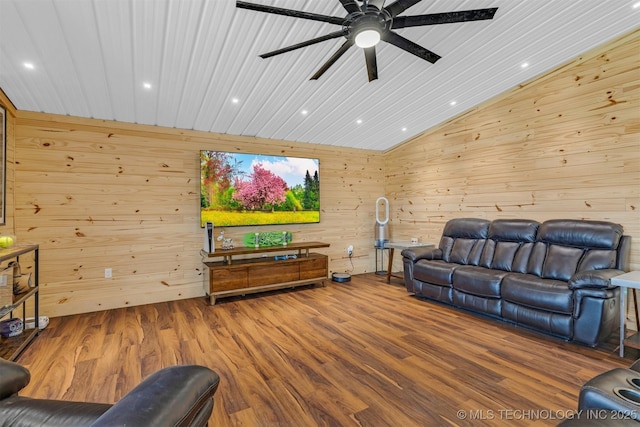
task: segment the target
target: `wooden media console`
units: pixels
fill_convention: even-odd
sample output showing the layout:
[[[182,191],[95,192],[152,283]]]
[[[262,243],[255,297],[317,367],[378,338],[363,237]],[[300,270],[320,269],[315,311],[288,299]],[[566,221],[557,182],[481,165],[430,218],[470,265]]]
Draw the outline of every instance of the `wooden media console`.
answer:
[[[226,250],[219,249],[211,253],[202,251],[203,261],[205,265],[204,288],[210,299],[210,304],[214,306],[216,298],[254,293],[317,283],[324,285],[328,277],[328,257],[322,254],[314,253],[308,253],[310,249],[330,247],[330,244],[319,242],[303,242],[301,243],[291,243],[287,245],[255,248],[251,247],[243,247]],[[274,256],[277,251],[290,256],[286,259],[278,259]],[[261,255],[247,258],[232,258],[236,256],[250,256]],[[208,261],[213,258],[222,258],[222,260]]]

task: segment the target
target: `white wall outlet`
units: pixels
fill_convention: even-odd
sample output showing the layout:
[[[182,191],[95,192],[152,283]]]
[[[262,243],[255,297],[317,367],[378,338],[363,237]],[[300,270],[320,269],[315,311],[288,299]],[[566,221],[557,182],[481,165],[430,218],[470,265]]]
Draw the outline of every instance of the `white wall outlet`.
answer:
[[[347,254],[350,258],[353,254],[353,245],[349,245],[347,249]]]
[[[112,279],[112,268],[105,268],[104,273],[104,278],[110,279],[111,277]]]

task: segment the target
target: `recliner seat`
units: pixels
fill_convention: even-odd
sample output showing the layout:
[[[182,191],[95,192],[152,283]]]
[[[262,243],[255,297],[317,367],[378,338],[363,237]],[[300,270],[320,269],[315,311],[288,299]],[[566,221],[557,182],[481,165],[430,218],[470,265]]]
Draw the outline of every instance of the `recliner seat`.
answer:
[[[85,426],[169,427],[206,426],[213,410],[213,397],[219,385],[219,376],[209,368],[197,365],[184,365],[167,367],[156,372],[148,377],[113,405],[101,403],[81,402],[29,398],[17,395],[30,381],[31,377],[29,371],[20,365],[0,358],[0,426],[22,427]]]

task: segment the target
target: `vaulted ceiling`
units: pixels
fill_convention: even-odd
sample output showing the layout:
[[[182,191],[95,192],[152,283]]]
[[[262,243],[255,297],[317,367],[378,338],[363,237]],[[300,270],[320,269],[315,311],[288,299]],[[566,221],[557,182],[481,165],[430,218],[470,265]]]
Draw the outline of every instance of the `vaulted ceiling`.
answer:
[[[377,47],[378,80],[368,81],[363,51],[353,45],[318,81],[309,79],[345,41],[340,37],[263,60],[259,55],[339,30],[337,25],[237,8],[234,0],[0,0],[0,85],[17,109],[91,118],[384,151],[475,106],[638,27],[640,12],[640,0],[423,0],[405,11],[402,16],[498,7],[494,19],[394,30],[404,37],[442,56],[434,65],[383,41]],[[346,11],[338,0],[251,0],[255,3],[344,18]],[[386,0],[387,7],[396,0]]]

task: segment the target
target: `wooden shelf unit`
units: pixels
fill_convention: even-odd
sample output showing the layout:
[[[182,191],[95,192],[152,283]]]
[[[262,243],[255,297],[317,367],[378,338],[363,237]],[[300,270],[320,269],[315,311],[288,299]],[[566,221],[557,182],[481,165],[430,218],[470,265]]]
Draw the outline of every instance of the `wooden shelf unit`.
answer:
[[[211,305],[215,304],[216,298],[254,293],[317,283],[324,285],[328,277],[328,257],[322,254],[310,253],[310,249],[330,247],[330,244],[319,242],[305,242],[301,243],[292,243],[287,245],[255,248],[251,247],[244,247],[227,250],[219,249],[212,253],[201,252],[205,266],[204,285],[205,292],[209,296]],[[290,254],[297,252],[296,257],[282,260],[278,260],[268,254],[278,252]],[[233,259],[233,256],[261,255],[257,257]],[[224,259],[217,261],[208,261],[215,257]]]
[[[10,248],[0,250],[0,263],[13,259],[19,260],[19,256],[33,252],[34,262],[33,282],[34,286],[22,293],[13,296],[13,302],[11,305],[0,307],[0,320],[8,316],[13,318],[13,312],[21,308],[21,317],[24,325],[26,323],[27,313],[27,309],[26,304],[29,299],[33,298],[33,304],[34,320],[35,326],[33,330],[25,330],[18,336],[7,338],[0,336],[0,357],[7,360],[16,360],[19,355],[27,346],[39,333],[39,245],[17,245]],[[11,282],[6,286],[12,286]]]

